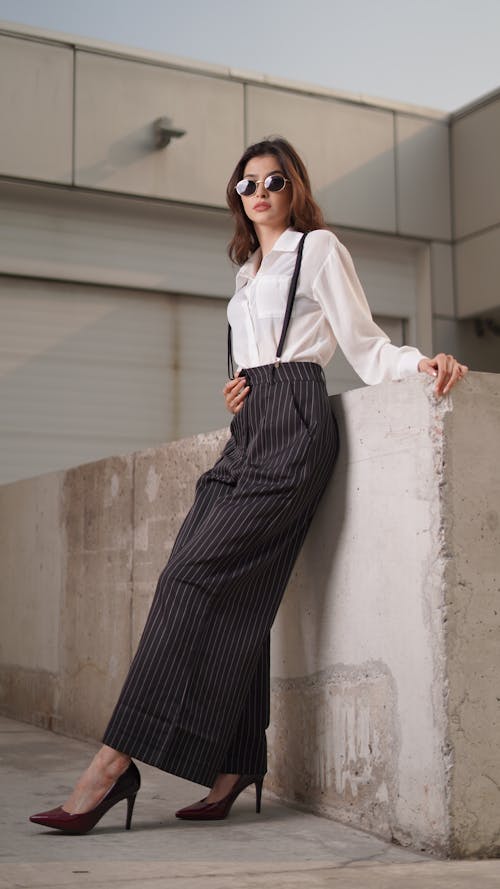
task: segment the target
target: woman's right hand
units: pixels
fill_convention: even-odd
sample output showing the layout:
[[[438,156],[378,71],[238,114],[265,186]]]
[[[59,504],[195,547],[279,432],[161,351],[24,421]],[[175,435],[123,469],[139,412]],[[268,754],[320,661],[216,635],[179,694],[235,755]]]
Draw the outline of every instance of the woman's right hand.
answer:
[[[246,379],[243,377],[236,377],[233,379],[228,381],[224,386],[223,393],[228,411],[234,414],[238,413],[243,406],[244,401],[250,390],[250,386],[246,385]]]

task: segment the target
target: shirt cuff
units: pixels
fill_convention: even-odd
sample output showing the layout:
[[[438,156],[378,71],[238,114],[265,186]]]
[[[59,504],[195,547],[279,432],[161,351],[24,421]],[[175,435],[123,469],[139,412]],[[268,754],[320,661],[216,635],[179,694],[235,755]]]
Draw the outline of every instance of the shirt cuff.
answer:
[[[399,379],[403,379],[418,373],[418,363],[426,357],[417,349],[410,347],[403,347],[400,352],[399,365],[398,369],[399,373]]]

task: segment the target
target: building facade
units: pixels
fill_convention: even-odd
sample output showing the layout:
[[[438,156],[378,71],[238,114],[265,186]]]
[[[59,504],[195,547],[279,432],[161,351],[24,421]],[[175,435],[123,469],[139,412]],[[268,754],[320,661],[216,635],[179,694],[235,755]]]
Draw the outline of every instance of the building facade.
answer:
[[[499,328],[500,314],[500,90],[453,115],[256,76],[22,26],[0,23],[0,408],[3,430],[0,445],[0,483],[150,446],[228,423],[221,392],[226,378],[226,304],[233,291],[234,271],[225,254],[232,227],[225,204],[225,183],[245,146],[270,134],[282,134],[296,146],[308,165],[315,194],[331,227],[351,250],[375,317],[396,343],[418,344],[423,352],[452,351],[477,370],[500,372]],[[361,384],[339,353],[326,371],[331,394]],[[165,117],[175,131],[185,131],[161,148],[157,121]]]

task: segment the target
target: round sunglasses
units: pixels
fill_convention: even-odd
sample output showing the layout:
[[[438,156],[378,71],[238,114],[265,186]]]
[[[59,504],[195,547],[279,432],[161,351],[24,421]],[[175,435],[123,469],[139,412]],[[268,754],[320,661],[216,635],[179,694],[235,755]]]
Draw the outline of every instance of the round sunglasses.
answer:
[[[277,192],[282,191],[290,180],[286,179],[282,174],[271,174],[263,180],[243,179],[236,184],[235,189],[240,196],[251,196],[256,192],[258,184],[263,183],[266,190],[270,192]]]

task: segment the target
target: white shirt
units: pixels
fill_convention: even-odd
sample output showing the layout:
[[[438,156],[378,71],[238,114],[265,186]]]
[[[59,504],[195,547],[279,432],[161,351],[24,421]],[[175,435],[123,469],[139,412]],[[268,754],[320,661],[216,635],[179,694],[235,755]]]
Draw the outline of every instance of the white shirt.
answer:
[[[424,357],[418,349],[408,346],[396,347],[373,320],[369,306],[349,253],[334,234],[326,230],[315,230],[306,236],[301,268],[292,316],[282,355],[282,361],[310,361],[326,366],[332,357],[338,344],[349,362],[365,383],[375,384],[385,380],[401,379],[417,372],[419,361]],[[269,254],[264,257],[259,267],[261,252],[259,248],[238,271],[236,278],[236,291],[228,306],[228,318],[232,331],[232,344],[235,363],[240,368],[269,364],[274,362],[283,324],[289,287],[295,264],[301,233],[288,228],[277,240]]]

